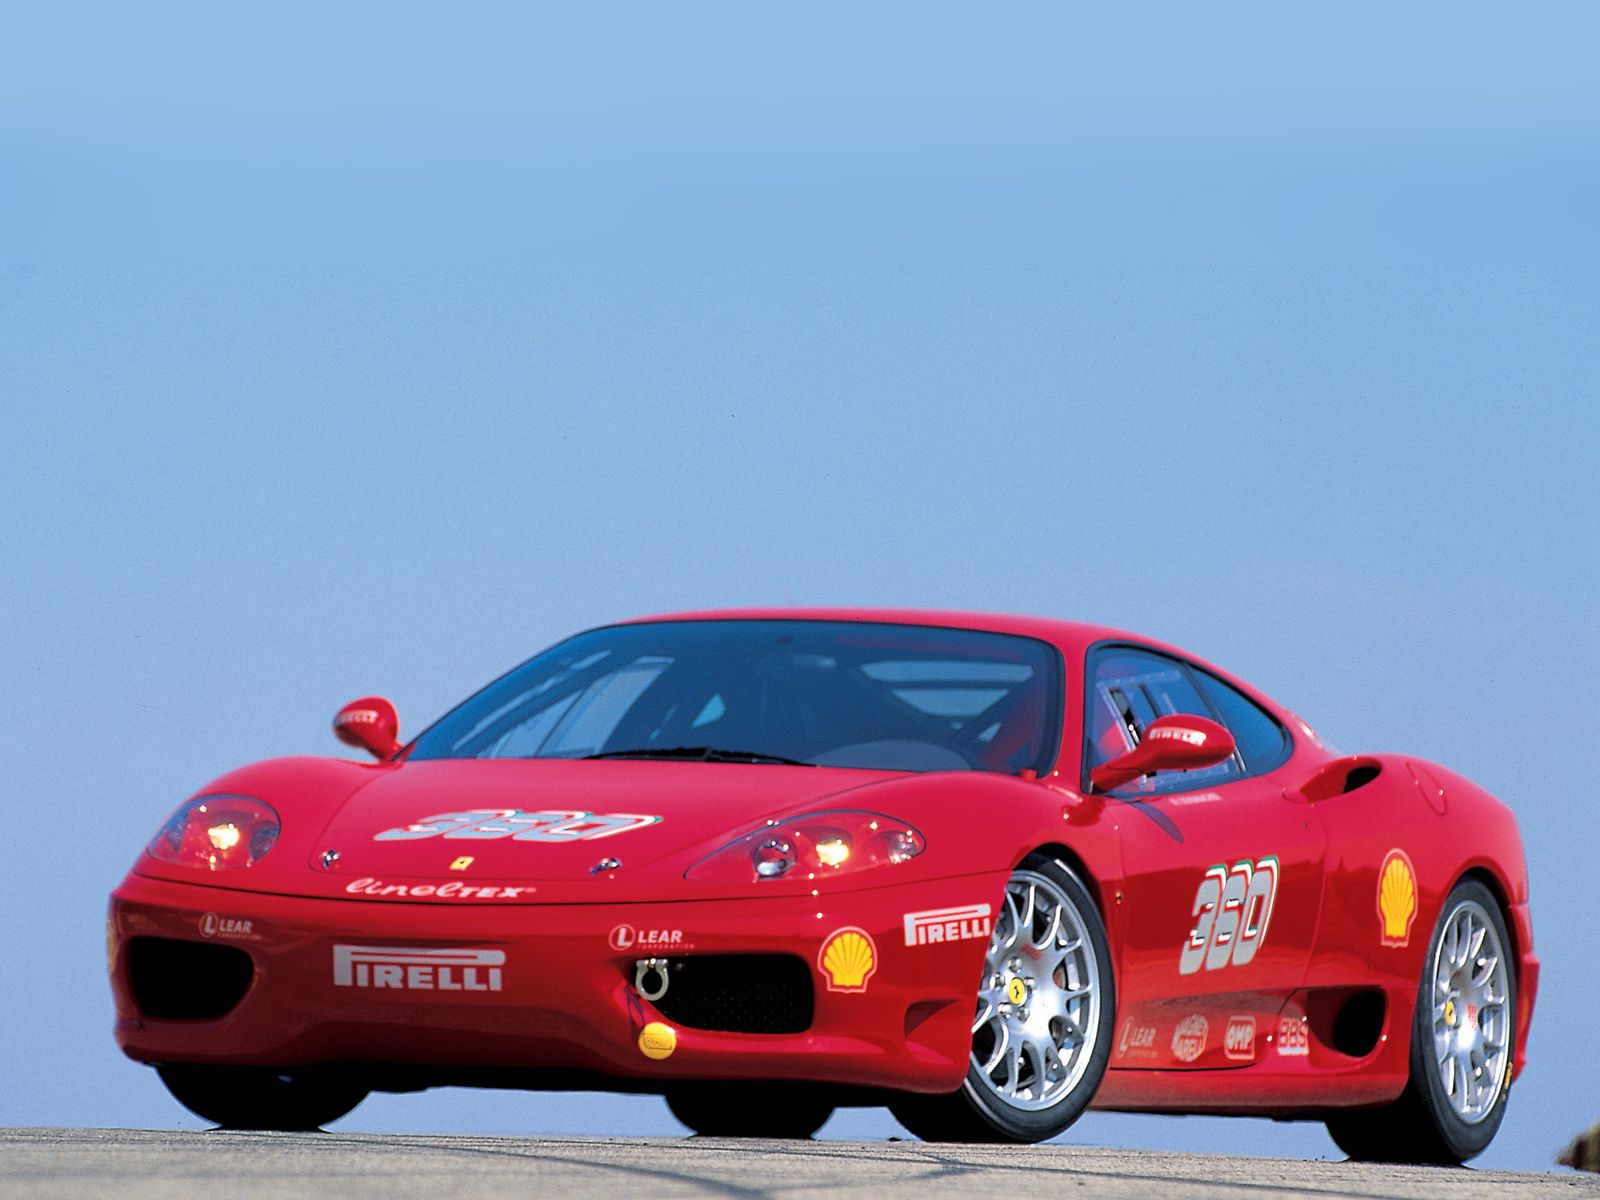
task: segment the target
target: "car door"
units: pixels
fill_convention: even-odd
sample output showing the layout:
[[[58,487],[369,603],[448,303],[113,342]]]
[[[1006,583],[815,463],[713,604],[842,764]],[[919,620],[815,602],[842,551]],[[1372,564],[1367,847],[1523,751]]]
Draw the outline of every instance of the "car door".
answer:
[[[1119,972],[1119,1021],[1110,1066],[1124,1068],[1200,1069],[1247,1065],[1261,1057],[1285,999],[1303,982],[1316,927],[1326,844],[1319,819],[1309,804],[1291,798],[1268,773],[1289,756],[1289,735],[1277,721],[1242,693],[1191,664],[1147,648],[1114,644],[1095,647],[1087,662],[1084,774],[1137,744],[1149,722],[1162,715],[1185,712],[1221,722],[1233,733],[1237,748],[1231,758],[1210,768],[1145,776],[1109,793],[1108,814],[1117,822],[1125,873],[1118,904],[1124,936]]]

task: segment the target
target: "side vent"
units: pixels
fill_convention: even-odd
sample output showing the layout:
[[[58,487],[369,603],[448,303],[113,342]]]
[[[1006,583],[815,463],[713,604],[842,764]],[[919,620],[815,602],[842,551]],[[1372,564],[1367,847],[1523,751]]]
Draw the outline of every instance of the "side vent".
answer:
[[[1382,765],[1375,759],[1359,756],[1352,756],[1337,760],[1321,768],[1298,789],[1300,796],[1309,801],[1320,801],[1352,792],[1371,783],[1382,774]]]
[[[1320,1042],[1341,1054],[1353,1058],[1364,1058],[1377,1048],[1385,1026],[1387,1005],[1384,993],[1380,990],[1341,988],[1314,991],[1308,995],[1306,1005],[1307,1015],[1313,1036]]]

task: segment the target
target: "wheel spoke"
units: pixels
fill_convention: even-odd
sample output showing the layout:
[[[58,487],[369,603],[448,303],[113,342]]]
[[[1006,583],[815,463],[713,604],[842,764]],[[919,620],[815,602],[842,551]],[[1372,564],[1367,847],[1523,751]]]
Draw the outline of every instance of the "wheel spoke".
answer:
[[[1009,1049],[1011,1040],[1009,1028],[1003,1023],[997,1023],[997,1035],[990,1055],[981,1068],[985,1074],[992,1073]]]
[[[997,1016],[997,1001],[993,992],[987,990],[979,993],[977,1012],[971,1029],[975,1033],[981,1028]]]
[[[1023,1045],[1013,1041],[1008,1049],[1006,1057],[1006,1069],[1005,1090],[1013,1095],[1017,1092],[1020,1081],[1024,1050]]]

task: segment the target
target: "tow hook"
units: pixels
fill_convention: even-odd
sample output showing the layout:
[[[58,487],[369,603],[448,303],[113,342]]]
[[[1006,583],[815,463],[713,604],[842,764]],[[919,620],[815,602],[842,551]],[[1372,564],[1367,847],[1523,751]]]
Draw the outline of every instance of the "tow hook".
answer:
[[[634,990],[644,999],[653,1003],[658,1001],[667,993],[669,985],[668,961],[660,958],[636,959],[634,978]]]

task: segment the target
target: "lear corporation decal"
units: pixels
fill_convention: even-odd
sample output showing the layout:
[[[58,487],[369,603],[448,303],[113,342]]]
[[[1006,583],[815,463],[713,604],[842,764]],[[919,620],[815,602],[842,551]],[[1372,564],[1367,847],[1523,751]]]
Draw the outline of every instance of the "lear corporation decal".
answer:
[[[333,981],[335,986],[364,988],[451,992],[501,992],[506,952],[498,949],[379,947],[335,944],[333,948]]]

